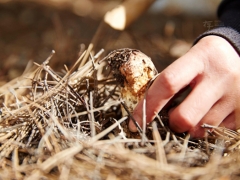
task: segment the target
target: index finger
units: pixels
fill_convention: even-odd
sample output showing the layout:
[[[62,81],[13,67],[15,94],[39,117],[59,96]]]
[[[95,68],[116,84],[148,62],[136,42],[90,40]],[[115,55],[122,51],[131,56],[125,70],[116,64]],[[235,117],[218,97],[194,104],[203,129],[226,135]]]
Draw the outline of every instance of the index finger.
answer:
[[[161,72],[152,85],[149,89],[146,95],[146,118],[147,122],[151,122],[155,117],[158,113],[174,95],[189,84],[199,75],[201,75],[204,69],[204,62],[202,61],[202,57],[196,57],[195,53],[189,52],[174,62],[164,70]],[[141,100],[136,107],[133,112],[133,118],[138,122],[140,126],[142,126],[143,106],[143,100]],[[129,125],[130,131],[136,131],[136,128],[132,121],[130,121]]]

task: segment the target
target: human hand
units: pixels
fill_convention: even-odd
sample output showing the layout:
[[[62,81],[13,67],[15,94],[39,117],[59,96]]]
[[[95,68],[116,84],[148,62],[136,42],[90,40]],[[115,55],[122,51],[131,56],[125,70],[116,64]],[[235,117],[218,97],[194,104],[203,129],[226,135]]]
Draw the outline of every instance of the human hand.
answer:
[[[151,122],[159,111],[164,107],[171,98],[183,88],[189,85],[192,89],[188,96],[176,108],[169,110],[169,120],[170,128],[174,131],[180,133],[188,131],[193,137],[202,137],[204,134],[204,129],[200,126],[205,123],[216,126],[223,126],[227,128],[234,129],[238,128],[240,124],[239,114],[240,112],[240,57],[232,46],[224,39],[218,36],[212,36],[214,35],[204,37],[183,56],[174,62],[160,73],[148,91],[146,98],[147,105],[146,112],[147,123]],[[133,113],[134,118],[142,127],[142,114],[143,100],[138,103],[138,104]],[[136,127],[131,120],[129,126],[130,130],[136,131]]]

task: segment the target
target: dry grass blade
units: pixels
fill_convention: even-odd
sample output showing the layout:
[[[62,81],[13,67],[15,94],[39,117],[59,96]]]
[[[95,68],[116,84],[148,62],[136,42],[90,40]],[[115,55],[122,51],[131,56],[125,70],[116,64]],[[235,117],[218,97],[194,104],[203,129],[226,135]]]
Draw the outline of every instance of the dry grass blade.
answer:
[[[66,149],[60,152],[49,158],[45,161],[39,166],[39,169],[45,172],[46,173],[48,173],[51,169],[64,161],[68,160],[68,159],[73,157],[76,153],[80,152],[83,148],[81,145],[77,144],[72,147],[68,149]]]
[[[163,144],[161,137],[157,128],[157,125],[155,121],[154,120],[152,124],[153,130],[153,137],[156,142],[155,144],[156,146],[156,150],[157,148],[156,153],[157,153],[156,158],[158,160],[160,168],[167,164],[167,161],[164,149]]]

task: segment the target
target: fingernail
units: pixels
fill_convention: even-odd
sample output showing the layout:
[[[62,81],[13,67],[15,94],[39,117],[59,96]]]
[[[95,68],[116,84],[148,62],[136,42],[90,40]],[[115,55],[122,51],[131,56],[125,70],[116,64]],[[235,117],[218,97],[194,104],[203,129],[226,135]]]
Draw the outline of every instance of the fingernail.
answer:
[[[206,134],[205,130],[201,127],[196,127],[192,129],[189,131],[189,132],[191,136],[191,137],[196,138],[203,138]]]
[[[137,128],[132,119],[130,119],[129,122],[129,130],[132,132],[137,132]],[[136,115],[133,117],[135,119],[138,124],[140,119],[137,115]]]
[[[136,126],[134,125],[136,124],[134,124],[132,119],[130,119],[129,124],[129,130],[132,132],[136,132],[137,130]]]

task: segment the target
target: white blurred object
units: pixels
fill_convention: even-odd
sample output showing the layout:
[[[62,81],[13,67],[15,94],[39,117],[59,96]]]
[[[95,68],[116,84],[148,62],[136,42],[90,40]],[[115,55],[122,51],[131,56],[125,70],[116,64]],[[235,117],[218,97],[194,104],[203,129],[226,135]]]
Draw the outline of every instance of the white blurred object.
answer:
[[[126,28],[133,22],[140,17],[155,0],[126,0],[121,4],[113,9],[107,12],[104,17],[104,22],[111,26],[113,28],[117,30],[123,30]]]
[[[157,0],[151,7],[149,10],[150,13],[166,12],[167,10],[169,13],[176,14],[180,13],[188,15],[196,15],[205,17],[208,16],[216,16],[216,11],[221,1],[221,0],[176,0]]]

